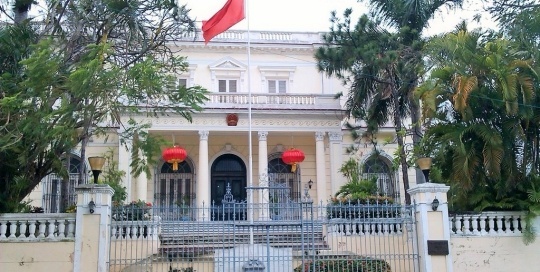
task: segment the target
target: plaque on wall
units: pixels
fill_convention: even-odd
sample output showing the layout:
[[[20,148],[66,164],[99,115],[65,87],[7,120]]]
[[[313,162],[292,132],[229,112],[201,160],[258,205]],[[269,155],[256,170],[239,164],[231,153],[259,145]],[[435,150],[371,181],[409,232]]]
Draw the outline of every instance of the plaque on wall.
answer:
[[[446,240],[428,240],[427,243],[427,247],[428,255],[448,255],[449,253],[449,248],[448,241]]]

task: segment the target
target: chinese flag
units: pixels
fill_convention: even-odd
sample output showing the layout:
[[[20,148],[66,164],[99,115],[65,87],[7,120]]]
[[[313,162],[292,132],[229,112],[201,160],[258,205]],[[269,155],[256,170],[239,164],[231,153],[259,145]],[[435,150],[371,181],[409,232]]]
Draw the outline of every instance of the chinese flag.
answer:
[[[215,14],[207,21],[203,21],[202,28],[203,36],[206,44],[214,37],[227,30],[231,27],[245,18],[244,9],[244,0],[228,0],[224,6]]]

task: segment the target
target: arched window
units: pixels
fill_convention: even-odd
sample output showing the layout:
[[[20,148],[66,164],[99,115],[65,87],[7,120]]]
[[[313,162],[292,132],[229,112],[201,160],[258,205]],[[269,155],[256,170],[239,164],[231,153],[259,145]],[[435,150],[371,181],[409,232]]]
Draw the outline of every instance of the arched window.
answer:
[[[386,158],[380,155],[372,155],[362,164],[362,177],[366,179],[375,177],[377,182],[378,190],[380,195],[389,196],[395,198],[397,197],[396,187],[393,174],[390,165],[390,161]]]
[[[76,204],[75,186],[79,183],[80,177],[80,168],[84,167],[79,156],[71,154],[65,159],[63,161],[66,167],[69,171],[67,178],[63,178],[55,173],[50,174],[42,180],[43,192],[42,200],[43,208],[45,213],[59,213],[71,206]],[[86,181],[88,177],[84,177],[84,181]]]
[[[195,181],[193,171],[193,166],[190,160],[186,159],[178,165],[178,170],[174,171],[171,164],[164,162],[162,164],[158,169],[154,183],[154,205],[165,207],[171,207],[179,205],[186,206],[192,205],[195,197],[194,192]]]

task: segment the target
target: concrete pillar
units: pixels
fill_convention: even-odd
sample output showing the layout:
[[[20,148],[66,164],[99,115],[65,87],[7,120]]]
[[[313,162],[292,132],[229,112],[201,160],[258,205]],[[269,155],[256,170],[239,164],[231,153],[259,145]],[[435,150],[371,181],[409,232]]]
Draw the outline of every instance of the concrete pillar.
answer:
[[[259,175],[259,187],[268,187],[268,152],[267,141],[268,131],[258,131],[259,141],[259,163],[258,167]],[[259,190],[259,219],[265,220],[269,219],[269,192],[269,189]]]
[[[131,139],[126,139],[123,145],[119,141],[118,170],[126,173],[122,180],[122,184],[126,189],[127,193],[126,200],[129,202],[133,200],[132,187],[131,185],[132,181],[131,169],[130,165],[132,160],[131,153],[133,146]]]
[[[427,272],[435,271],[440,272],[452,272],[452,263],[450,251],[450,230],[447,199],[447,193],[450,187],[443,184],[427,183],[423,183],[414,186],[408,190],[416,212],[416,230],[420,260],[420,272]],[[435,199],[440,203],[435,211],[432,207]]]
[[[199,168],[198,175],[196,197],[197,207],[199,209],[198,221],[209,221],[211,216],[209,207],[211,207],[210,198],[209,166],[208,159],[209,161],[208,148],[208,139],[209,131],[200,130],[199,133],[200,138],[199,143]]]
[[[331,190],[331,195],[334,195],[344,183],[342,175],[339,171],[343,163],[343,152],[342,148],[343,134],[340,130],[340,132],[328,132],[329,137],[330,147],[330,168]]]
[[[73,264],[73,271],[75,272],[84,271],[82,272],[91,271],[104,272],[108,271],[110,232],[111,214],[113,189],[109,186],[105,184],[86,184],[75,188],[77,196],[77,203],[75,248]],[[92,201],[95,206],[92,211],[89,206]]]
[[[327,190],[326,170],[325,153],[324,142],[325,132],[315,132],[316,148],[316,178],[317,200],[319,202],[315,205],[319,205],[322,203],[326,203],[329,196]]]

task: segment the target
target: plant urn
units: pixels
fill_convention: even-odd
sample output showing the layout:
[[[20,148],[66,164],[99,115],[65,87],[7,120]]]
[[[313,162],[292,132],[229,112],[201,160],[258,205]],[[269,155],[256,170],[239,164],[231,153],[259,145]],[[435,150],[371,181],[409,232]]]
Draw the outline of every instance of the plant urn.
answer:
[[[432,158],[428,157],[420,157],[422,158],[418,158],[416,162],[418,167],[422,170],[429,170],[431,167],[432,162]]]

